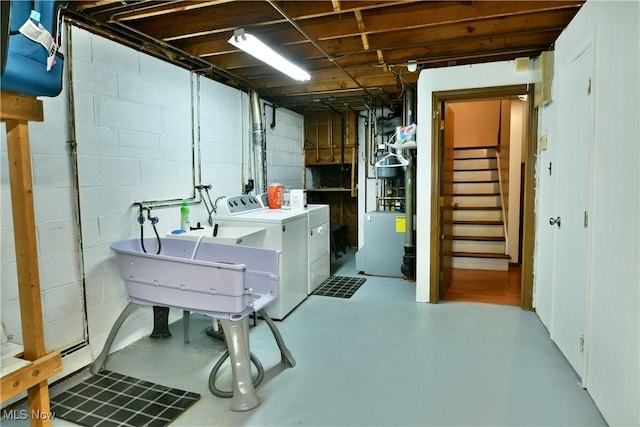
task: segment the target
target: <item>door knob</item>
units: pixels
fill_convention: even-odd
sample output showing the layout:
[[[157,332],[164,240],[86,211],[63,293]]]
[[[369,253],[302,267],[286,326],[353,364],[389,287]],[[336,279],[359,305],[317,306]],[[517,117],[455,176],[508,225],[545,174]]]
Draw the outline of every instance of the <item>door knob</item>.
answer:
[[[559,217],[555,218],[550,218],[549,221],[550,225],[557,225],[559,229],[561,225],[561,218]]]

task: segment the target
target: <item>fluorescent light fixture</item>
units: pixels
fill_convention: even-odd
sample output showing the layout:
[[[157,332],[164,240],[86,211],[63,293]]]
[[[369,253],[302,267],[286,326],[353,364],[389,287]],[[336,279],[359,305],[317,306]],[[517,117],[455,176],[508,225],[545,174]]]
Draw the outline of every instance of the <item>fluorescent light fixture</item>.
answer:
[[[307,81],[312,78],[307,72],[289,61],[274,51],[268,46],[251,34],[245,33],[243,29],[234,30],[234,34],[227,42],[271,66],[281,72],[299,81]]]

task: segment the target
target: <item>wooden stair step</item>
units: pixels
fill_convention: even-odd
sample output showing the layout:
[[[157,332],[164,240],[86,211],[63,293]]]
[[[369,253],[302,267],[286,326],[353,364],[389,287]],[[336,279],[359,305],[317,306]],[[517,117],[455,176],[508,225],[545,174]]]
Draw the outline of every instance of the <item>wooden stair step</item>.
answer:
[[[456,172],[470,172],[489,171],[496,171],[499,169],[496,167],[489,167],[485,168],[481,168],[465,169],[458,169],[454,168],[453,171]]]
[[[509,255],[504,254],[488,253],[463,252],[462,252],[452,252],[452,256],[456,257],[477,258],[482,258],[503,259],[512,259]]]
[[[453,210],[501,210],[503,209],[499,206],[453,206]]]
[[[496,145],[489,145],[487,146],[458,146],[454,147],[454,151],[457,150],[462,151],[466,150],[485,149],[495,149],[496,147]]]
[[[503,221],[472,220],[460,220],[456,221],[453,221],[452,224],[458,224],[477,225],[504,225]]]
[[[450,237],[454,240],[458,240],[479,241],[494,241],[501,242],[505,241],[504,237],[498,236],[467,236],[455,235]]]
[[[481,157],[454,157],[454,160],[481,160],[494,159],[497,157],[495,156],[483,156]]]
[[[447,195],[449,196],[454,196],[452,197],[461,196],[500,196],[500,194],[498,191],[497,193],[493,192],[494,193],[455,193]]]
[[[500,181],[498,180],[455,180],[451,182],[454,184],[467,184],[486,183],[497,183]]]

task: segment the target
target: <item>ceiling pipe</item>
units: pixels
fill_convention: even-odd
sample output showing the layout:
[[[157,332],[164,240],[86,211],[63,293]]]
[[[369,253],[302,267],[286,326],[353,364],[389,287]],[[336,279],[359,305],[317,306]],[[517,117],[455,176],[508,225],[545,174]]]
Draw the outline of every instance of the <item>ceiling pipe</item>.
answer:
[[[348,76],[355,84],[369,96],[373,96],[367,91],[366,87],[362,86],[353,75],[350,74],[346,69],[336,62],[334,57],[332,56],[321,47],[318,42],[309,35],[278,5],[271,0],[266,0],[273,8],[285,18],[290,25],[291,25],[301,34],[333,64],[342,72]],[[392,105],[390,106],[381,98],[377,98],[390,109],[393,109]]]

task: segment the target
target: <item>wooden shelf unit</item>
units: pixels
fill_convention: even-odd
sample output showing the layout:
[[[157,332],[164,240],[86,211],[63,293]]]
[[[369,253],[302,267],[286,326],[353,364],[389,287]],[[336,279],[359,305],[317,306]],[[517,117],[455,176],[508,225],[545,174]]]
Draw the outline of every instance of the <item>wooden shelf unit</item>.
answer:
[[[12,208],[21,318],[24,352],[19,357],[30,363],[1,377],[1,402],[9,399],[26,390],[28,398],[28,415],[32,426],[51,426],[51,418],[48,383],[47,379],[54,374],[62,371],[62,358],[59,352],[47,352],[45,348],[38,264],[30,149],[28,131],[28,121],[44,121],[42,101],[32,97],[5,92],[1,92],[0,117],[6,126]]]
[[[357,242],[357,115],[354,111],[340,112],[329,110],[305,112],[304,124],[305,182],[309,203],[322,203],[330,205],[331,223],[347,224],[350,242]]]

